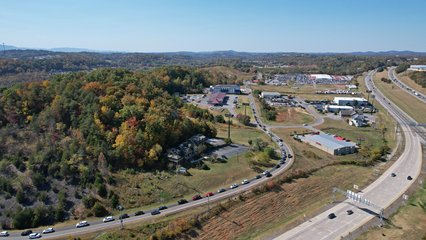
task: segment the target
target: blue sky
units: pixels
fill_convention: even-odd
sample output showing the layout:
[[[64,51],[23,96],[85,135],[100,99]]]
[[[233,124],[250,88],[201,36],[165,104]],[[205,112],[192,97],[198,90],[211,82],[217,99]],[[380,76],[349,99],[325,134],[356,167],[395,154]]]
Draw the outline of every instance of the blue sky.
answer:
[[[192,51],[232,50],[256,52],[343,52],[358,51],[409,50],[426,52],[426,32],[424,28],[426,21],[426,0],[389,0],[385,1],[373,0],[150,0],[122,0],[118,1],[100,0],[7,0],[0,3],[0,41],[8,45],[39,48],[72,47],[100,50],[134,51],[141,52]]]

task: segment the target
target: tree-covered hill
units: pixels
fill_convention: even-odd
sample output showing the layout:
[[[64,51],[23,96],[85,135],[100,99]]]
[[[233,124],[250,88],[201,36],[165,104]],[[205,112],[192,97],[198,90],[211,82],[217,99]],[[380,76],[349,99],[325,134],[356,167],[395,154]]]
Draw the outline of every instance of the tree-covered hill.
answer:
[[[167,148],[174,146],[195,134],[201,133],[207,136],[215,136],[216,131],[210,121],[214,117],[206,111],[184,104],[180,98],[172,96],[176,92],[196,92],[209,85],[209,73],[194,69],[171,67],[144,72],[133,72],[122,69],[100,69],[89,73],[81,72],[57,75],[50,81],[46,81],[20,84],[3,90],[0,94],[0,170],[0,200],[3,204],[1,211],[4,225],[11,226],[9,219],[23,217],[19,214],[36,215],[20,208],[27,206],[36,206],[47,211],[47,206],[51,206],[53,212],[60,211],[55,215],[43,220],[35,220],[29,224],[20,227],[36,226],[43,223],[63,220],[74,205],[82,201],[80,195],[95,190],[99,196],[114,198],[114,194],[107,194],[104,183],[111,183],[115,180],[109,178],[111,171],[127,168],[149,171],[164,168],[166,163],[161,156]],[[64,200],[64,195],[68,195],[68,200]],[[13,206],[7,209],[4,205]],[[86,207],[94,207],[91,203]]]

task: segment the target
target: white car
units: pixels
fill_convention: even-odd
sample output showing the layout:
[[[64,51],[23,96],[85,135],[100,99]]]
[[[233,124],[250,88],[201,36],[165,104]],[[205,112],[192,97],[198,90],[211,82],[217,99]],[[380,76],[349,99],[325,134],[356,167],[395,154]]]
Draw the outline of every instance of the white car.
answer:
[[[0,233],[0,237],[5,237],[9,236],[9,235],[8,231],[3,231],[1,232]]]
[[[52,228],[48,228],[44,230],[43,229],[42,234],[46,234],[55,232],[56,231]]]
[[[270,171],[266,170],[263,172],[263,175],[267,175],[269,172]]]
[[[232,189],[239,187],[238,186],[238,184],[233,184],[229,187]]]
[[[249,183],[251,182],[247,179],[245,179],[240,183],[244,185]]]
[[[41,238],[42,237],[40,233],[32,233],[29,235],[29,239],[34,239]]]
[[[115,220],[113,216],[108,216],[104,218],[103,217],[103,221],[104,223],[114,221]]]
[[[86,221],[82,221],[76,224],[76,228],[79,228],[89,226],[89,223]]]

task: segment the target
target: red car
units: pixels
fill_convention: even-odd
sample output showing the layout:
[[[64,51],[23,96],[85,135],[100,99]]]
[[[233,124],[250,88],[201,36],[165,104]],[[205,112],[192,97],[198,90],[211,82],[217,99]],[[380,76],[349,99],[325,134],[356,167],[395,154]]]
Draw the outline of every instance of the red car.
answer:
[[[213,192],[209,192],[208,193],[207,192],[205,196],[207,197],[210,197],[214,195],[214,193]]]
[[[192,198],[193,201],[198,200],[203,198],[201,196],[197,194],[196,196],[195,194]]]

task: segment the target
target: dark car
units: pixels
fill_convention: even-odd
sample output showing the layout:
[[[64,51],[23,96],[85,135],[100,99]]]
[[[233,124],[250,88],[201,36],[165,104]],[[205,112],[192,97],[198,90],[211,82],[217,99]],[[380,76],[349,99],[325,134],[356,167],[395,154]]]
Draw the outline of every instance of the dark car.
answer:
[[[178,201],[179,206],[180,205],[185,204],[188,202],[186,199],[181,199],[179,200]]]
[[[336,216],[334,213],[330,213],[328,216],[329,219],[333,219],[337,217]]]
[[[137,211],[137,213],[136,211],[134,215],[137,216],[145,214],[144,213],[144,211]]]
[[[259,175],[255,175],[257,176],[254,178],[259,179],[263,176]]]
[[[408,175],[407,180],[412,180],[413,179],[410,175],[409,177]]]
[[[21,236],[27,236],[31,234],[32,232],[32,230],[26,230],[22,232],[21,231]]]
[[[268,172],[264,175],[267,177],[272,177],[272,174],[269,172]]]
[[[282,160],[281,159],[280,164],[285,164],[286,162],[286,160]]]
[[[275,167],[276,169],[277,167],[277,169],[281,167],[280,163],[279,165],[278,163]]]
[[[156,209],[152,211],[151,214],[152,215],[157,215],[161,213],[160,210]]]
[[[220,188],[220,190],[219,188],[217,192],[220,193],[225,192],[227,190],[223,188]]]
[[[200,200],[198,199],[202,199],[202,198],[198,193],[196,196],[195,194],[192,198],[193,201]]]
[[[393,177],[396,177],[396,174],[395,173],[391,173],[392,178]]]
[[[287,156],[288,158],[292,158],[293,156],[289,153]]]
[[[126,213],[125,213],[119,216],[121,217],[118,218],[122,219],[129,218],[129,215]]]
[[[347,210],[347,214],[350,215],[352,215],[354,212],[351,210]]]
[[[164,210],[168,208],[167,206],[161,206],[160,205],[159,210]]]

